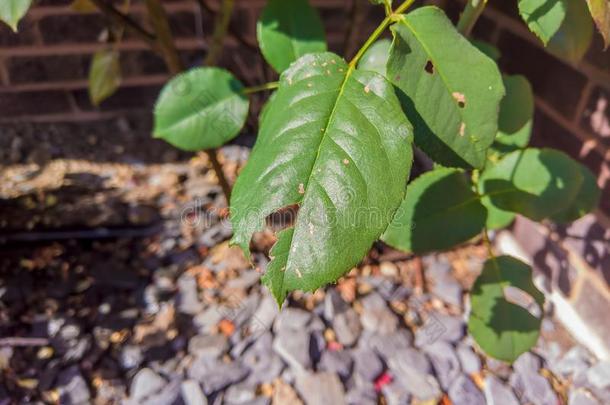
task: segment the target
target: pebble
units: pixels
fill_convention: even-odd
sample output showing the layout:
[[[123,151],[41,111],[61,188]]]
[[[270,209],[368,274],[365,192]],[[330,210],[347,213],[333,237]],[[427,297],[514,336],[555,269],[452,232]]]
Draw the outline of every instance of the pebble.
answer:
[[[360,317],[361,324],[365,330],[382,334],[389,334],[395,332],[398,326],[398,319],[394,313],[388,308],[384,299],[378,293],[370,293],[362,300],[363,310]]]
[[[177,306],[178,310],[183,313],[193,315],[197,314],[203,309],[203,305],[199,300],[197,286],[197,281],[195,277],[184,272],[178,279],[177,284],[178,291],[176,296]]]
[[[254,285],[258,283],[261,276],[259,272],[253,270],[249,270],[241,273],[240,277],[233,279],[229,280],[225,287],[229,290],[246,290],[250,288]]]
[[[304,401],[306,405],[345,404],[345,395],[343,386],[339,378],[336,374],[327,372],[321,372],[319,373],[304,373],[297,376],[296,383],[297,389]]]
[[[125,345],[121,351],[119,361],[120,364],[123,369],[128,370],[138,367],[143,361],[143,357],[142,350],[139,346],[135,345]]]
[[[212,305],[204,311],[197,314],[192,318],[192,322],[194,326],[198,330],[199,334],[204,334],[204,335],[213,333],[216,329],[219,322],[224,318],[222,310],[216,305]]]
[[[279,330],[273,343],[273,348],[278,355],[294,370],[298,372],[302,372],[312,366],[312,361],[309,350],[312,335],[305,330],[298,330],[287,328]]]
[[[468,346],[464,344],[460,344],[457,348],[457,355],[459,359],[462,370],[467,374],[471,374],[480,372],[482,368],[481,360],[477,354]]]
[[[568,405],[600,405],[599,401],[589,393],[583,390],[571,390],[569,396],[568,401]]]
[[[90,393],[89,388],[86,382],[77,366],[73,366],[59,373],[57,380],[57,387],[60,397],[60,402],[62,403],[78,405],[84,405],[90,403]]]
[[[421,401],[425,401],[434,399],[438,399],[441,393],[439,385],[436,379],[430,373],[430,364],[423,354],[412,349],[407,349],[396,353],[396,355],[390,358],[388,365],[395,377],[395,381],[403,387],[410,393]]]
[[[359,376],[365,381],[373,382],[383,371],[385,366],[374,351],[368,348],[362,347],[353,350],[351,353],[354,360],[354,373]]]
[[[338,313],[333,319],[332,325],[338,341],[345,346],[351,346],[355,344],[360,336],[362,329],[359,316],[354,310],[350,308],[348,310]]]
[[[394,381],[389,384],[383,386],[381,391],[386,401],[387,405],[407,405],[411,403],[411,395],[404,387]]]
[[[492,375],[488,375],[485,380],[484,391],[484,395],[488,405],[519,405],[519,402],[511,388],[502,383],[498,378]]]
[[[303,331],[312,319],[312,313],[296,308],[292,308],[288,307],[290,308],[285,308],[280,312],[275,321],[273,328],[274,332],[278,333],[283,330],[287,330],[289,329],[299,331]],[[277,304],[273,303],[275,304],[277,308]]]
[[[320,360],[318,367],[319,370],[326,371],[337,374],[343,380],[347,380],[351,374],[354,361],[349,352],[344,350],[338,351],[324,351]]]
[[[227,338],[223,335],[196,335],[190,339],[188,346],[189,353],[197,357],[218,358],[228,350],[228,343]]]
[[[203,390],[206,395],[210,395],[219,391],[229,386],[245,379],[249,373],[249,369],[240,363],[236,362],[226,363],[220,362],[204,364],[204,366],[196,370],[197,364],[192,365],[189,371],[189,377],[199,381],[202,385]]]
[[[228,405],[232,405],[243,404],[248,403],[256,398],[256,393],[255,391],[256,387],[249,384],[240,383],[235,385],[230,386],[225,392],[224,399],[224,403]]]
[[[575,347],[566,352],[560,360],[556,362],[552,362],[549,364],[553,372],[559,375],[566,376],[583,373],[589,369],[591,362],[591,356],[586,350],[580,346],[575,346]]]
[[[448,395],[453,405],[487,405],[483,394],[469,377],[463,374],[454,380],[449,389]]]
[[[441,387],[444,391],[448,390],[454,380],[460,375],[461,369],[460,362],[454,348],[449,343],[442,341],[438,341],[425,347],[424,349],[428,356]]]
[[[184,405],[207,405],[208,403],[207,399],[203,393],[201,387],[197,381],[193,380],[185,380],[181,385],[181,394]]]
[[[337,315],[349,309],[349,304],[345,301],[343,299],[336,289],[330,289],[325,296],[324,301],[323,311],[323,315],[327,322],[332,322]]]
[[[509,381],[514,390],[526,399],[535,404],[556,404],[558,400],[557,396],[548,380],[540,375],[539,374],[530,372],[525,374],[517,372],[511,376]]]
[[[151,396],[159,392],[166,385],[166,381],[154,371],[149,368],[143,368],[134,377],[130,389],[130,398],[137,403],[146,401]]]
[[[605,389],[610,387],[610,361],[601,361],[589,369],[586,374],[587,379],[592,386],[599,389]]]
[[[517,372],[523,374],[533,373],[537,373],[541,367],[542,363],[540,358],[534,354],[530,352],[525,352],[517,358],[517,359],[513,364],[513,369]]]
[[[413,336],[409,330],[401,329],[391,334],[384,335],[373,333],[369,333],[368,336],[361,338],[361,344],[366,345],[374,350],[387,362],[389,358],[395,355],[395,353],[401,350],[410,348],[413,341]]]
[[[465,334],[465,323],[461,318],[454,316],[434,313],[430,313],[429,317],[426,321],[423,326],[418,329],[415,333],[415,346],[420,348],[426,345],[432,344],[438,340],[442,340],[451,343],[455,343],[461,340]]]

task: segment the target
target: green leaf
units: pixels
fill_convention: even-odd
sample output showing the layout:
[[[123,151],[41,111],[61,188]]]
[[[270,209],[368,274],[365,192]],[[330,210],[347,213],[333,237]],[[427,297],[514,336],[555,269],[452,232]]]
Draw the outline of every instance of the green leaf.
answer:
[[[553,36],[559,29],[567,13],[567,2],[572,0],[518,0],[519,13],[528,26],[531,31],[541,39],[545,46]]]
[[[31,5],[32,0],[0,0],[0,20],[4,22],[11,27],[14,32],[17,32],[17,26],[19,21],[27,12]]]
[[[281,305],[289,291],[298,290],[311,291],[342,276],[361,260],[386,228],[403,197],[412,159],[412,128],[403,113],[392,86],[384,77],[373,72],[355,70],[339,57],[330,52],[303,56],[281,75],[279,88],[266,111],[257,140],[247,164],[238,177],[231,197],[231,220],[235,234],[231,243],[240,245],[245,254],[249,255],[249,243],[254,232],[262,230],[268,215],[295,204],[299,207],[296,220],[291,227],[278,234],[278,241],[272,251],[273,256],[263,280]]]
[[[487,211],[487,216],[486,220],[485,227],[490,230],[502,229],[510,225],[516,218],[516,214],[511,212],[502,210],[498,208],[493,205],[488,197],[481,197],[481,203]]]
[[[534,110],[534,97],[531,85],[525,77],[520,75],[504,76],[503,80],[506,91],[506,95],[501,101],[498,125],[498,129],[500,134],[510,135],[516,133],[526,125],[532,121]]]
[[[113,49],[105,49],[96,52],[93,57],[89,72],[89,78],[88,83],[90,99],[93,105],[97,106],[106,99],[116,92],[121,82],[121,72],[119,59],[120,55],[119,52]]]
[[[422,7],[406,15],[392,27],[394,36],[388,67],[388,76],[398,88],[403,107],[415,129],[415,143],[435,161],[445,166],[472,167],[480,168],[485,164],[487,151],[497,132],[497,125],[499,104],[504,94],[504,89],[497,65],[477,49],[457,31],[442,11],[435,7]]]
[[[260,48],[267,62],[278,72],[284,71],[293,62],[305,54],[325,51],[327,47],[322,22],[316,10],[310,6],[307,0],[268,0],[267,4],[263,11],[257,24],[257,36]]]
[[[577,194],[577,198],[575,198],[568,208],[555,214],[551,218],[551,220],[561,223],[568,223],[576,220],[590,212],[591,212],[598,206],[601,195],[601,190],[598,186],[596,177],[590,170],[581,164],[579,164],[580,172],[583,178],[582,184]]]
[[[157,101],[154,112],[154,136],[165,140],[176,147],[188,151],[196,151],[219,147],[238,135],[246,120],[249,107],[249,101],[243,93],[243,86],[236,78],[224,69],[216,68],[195,68],[173,78],[163,89]]]
[[[484,228],[487,214],[478,197],[473,190],[473,186],[462,170],[450,168],[438,168],[424,174],[408,185],[405,198],[383,236],[382,240],[394,248],[409,252],[424,253],[435,250],[444,250],[469,240],[481,232]]]
[[[489,197],[491,203],[496,207],[502,210],[518,213],[537,221],[547,218],[569,207],[576,197],[583,180],[578,163],[563,153],[552,149],[540,149],[530,148],[510,153],[495,165],[484,171],[479,182],[482,193]]]
[[[358,64],[358,70],[367,70],[379,73],[380,74],[386,77],[386,66],[388,61],[391,42],[389,39],[382,39],[375,42],[363,55]]]
[[[483,41],[475,40],[471,40],[471,43],[480,51],[493,60],[497,62],[501,58],[501,53],[499,49],[487,42]]]
[[[528,295],[541,311],[544,304],[544,296],[532,282],[532,270],[528,265],[512,257],[506,256],[489,259],[485,264],[481,274],[474,283],[471,293],[471,310],[468,327],[470,333],[481,348],[490,356],[500,360],[511,362],[535,345],[538,339],[542,319],[533,315],[525,308],[509,301],[505,297],[505,289],[509,287],[517,289]]]
[[[547,50],[554,55],[575,64],[581,60],[589,48],[593,37],[593,23],[586,6],[582,0],[568,0],[567,7],[567,13],[560,28],[551,39],[547,46]]]
[[[604,39],[605,49],[610,45],[610,1],[606,0],[587,0],[588,7],[591,15],[599,31]]]

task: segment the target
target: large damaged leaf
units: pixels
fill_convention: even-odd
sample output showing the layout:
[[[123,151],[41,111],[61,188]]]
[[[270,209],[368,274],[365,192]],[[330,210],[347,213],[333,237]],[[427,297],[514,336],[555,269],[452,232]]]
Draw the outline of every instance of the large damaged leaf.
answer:
[[[436,162],[446,166],[469,168],[480,168],[484,166],[488,149],[496,136],[499,106],[504,93],[502,78],[495,62],[480,51],[458,32],[442,10],[435,7],[422,7],[404,16],[393,26],[394,38],[387,67],[387,76],[397,87],[404,110],[414,126],[416,144]]]
[[[249,243],[254,232],[262,230],[269,215],[289,206],[298,205],[298,213],[294,225],[278,233],[278,240],[271,253],[272,259],[263,280],[281,305],[290,290],[310,291],[338,279],[360,261],[386,228],[403,197],[412,159],[412,129],[402,111],[392,85],[382,76],[373,72],[356,70],[335,54],[319,53],[303,56],[281,75],[280,84],[272,103],[266,110],[257,141],[249,160],[236,182],[231,199],[231,220],[235,233],[232,241],[249,254]]]

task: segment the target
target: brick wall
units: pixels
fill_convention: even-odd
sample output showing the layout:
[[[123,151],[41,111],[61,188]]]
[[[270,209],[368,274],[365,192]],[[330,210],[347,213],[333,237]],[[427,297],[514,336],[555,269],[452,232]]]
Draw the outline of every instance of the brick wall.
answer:
[[[107,23],[100,14],[77,14],[68,7],[72,0],[40,0],[20,26],[20,33],[16,35],[0,25],[0,132],[21,123],[94,122],[137,113],[147,119],[158,91],[168,77],[162,60],[136,38],[127,34],[119,47],[122,51],[121,62],[124,79],[120,91],[97,109],[89,103],[86,88],[87,69],[92,52],[105,46],[97,40]],[[536,111],[533,144],[551,146],[561,149],[583,162],[599,175],[599,184],[604,189],[603,210],[610,214],[610,52],[602,52],[602,39],[596,32],[593,44],[585,59],[577,67],[563,62],[545,53],[540,43],[527,29],[516,14],[516,1],[492,1],[472,34],[498,46],[502,53],[500,64],[504,72],[523,74],[529,78],[536,92]],[[256,49],[255,22],[264,0],[237,0],[237,8],[231,25],[233,34],[228,40],[221,64],[230,69],[248,85],[260,84],[274,77]],[[182,57],[189,64],[198,64],[203,58],[213,24],[211,14],[200,11],[195,0],[165,0],[166,6]],[[342,52],[345,47],[345,31],[353,0],[313,0],[324,18],[331,50]],[[382,16],[382,8],[368,6],[366,0],[359,0],[361,12],[356,28],[355,45],[368,36]],[[451,0],[430,1],[446,8],[451,18],[456,19],[461,8],[461,1]],[[145,11],[141,2],[133,0],[131,10],[132,17],[146,23]],[[207,1],[212,8],[217,8],[217,1]],[[250,121],[252,130],[256,120],[254,115]],[[348,43],[348,54],[355,50]]]

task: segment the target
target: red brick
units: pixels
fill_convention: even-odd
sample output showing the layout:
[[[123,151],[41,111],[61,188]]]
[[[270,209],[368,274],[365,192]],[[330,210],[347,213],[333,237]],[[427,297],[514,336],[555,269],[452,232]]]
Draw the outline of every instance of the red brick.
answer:
[[[4,93],[0,95],[0,118],[16,118],[27,115],[40,115],[62,113],[70,112],[71,108],[68,96],[65,92],[59,91],[48,91],[46,92],[33,92],[11,93]]]
[[[72,93],[79,109],[83,111],[92,111],[96,110],[105,111],[130,110],[138,110],[149,111],[153,109],[157,97],[161,89],[159,86],[150,86],[146,87],[122,87],[112,96],[106,100],[97,108],[90,103],[89,96],[87,90],[77,90]]]
[[[6,64],[9,74],[10,84],[16,84],[62,81],[75,80],[87,78],[88,65],[91,55],[64,55],[62,56],[28,57],[15,57],[7,60]]]
[[[106,26],[105,18],[101,15],[97,14],[77,14],[73,15],[55,15],[42,18],[39,22],[39,27],[45,44],[81,43],[86,42],[96,42],[101,32]]]

